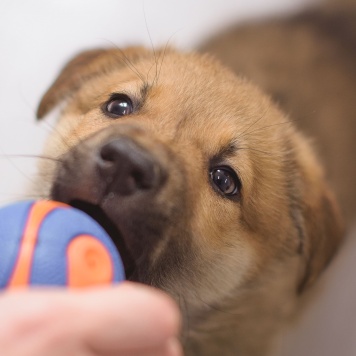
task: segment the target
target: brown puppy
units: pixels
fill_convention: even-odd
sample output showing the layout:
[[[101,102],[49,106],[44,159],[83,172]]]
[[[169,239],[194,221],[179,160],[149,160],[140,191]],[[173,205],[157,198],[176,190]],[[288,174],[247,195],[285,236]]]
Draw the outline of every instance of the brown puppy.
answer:
[[[57,125],[45,148],[45,154],[53,159],[41,163],[36,191],[44,197],[59,200],[80,208],[92,215],[106,228],[122,254],[128,279],[161,288],[173,296],[180,305],[184,319],[182,339],[187,355],[266,355],[275,334],[293,310],[298,297],[318,276],[333,255],[341,237],[340,222],[333,198],[324,180],[323,173],[308,144],[267,97],[251,84],[238,78],[208,57],[195,54],[183,54],[170,50],[153,53],[140,48],[130,48],[123,51],[113,49],[84,52],[69,62],[42,100],[37,117],[42,118],[61,101],[65,104]]]

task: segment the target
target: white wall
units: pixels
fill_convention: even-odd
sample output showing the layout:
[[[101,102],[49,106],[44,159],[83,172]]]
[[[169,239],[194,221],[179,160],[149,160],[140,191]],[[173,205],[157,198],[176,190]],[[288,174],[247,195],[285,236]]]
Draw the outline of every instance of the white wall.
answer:
[[[45,136],[50,128],[49,123],[35,124],[34,114],[41,95],[54,78],[55,74],[69,57],[82,49],[98,46],[109,46],[113,43],[119,46],[131,44],[144,44],[150,46],[149,33],[155,46],[166,43],[172,36],[171,42],[181,48],[190,49],[220,29],[239,21],[280,13],[295,11],[306,4],[310,4],[310,0],[124,0],[0,0],[0,138],[0,205],[23,198],[22,193],[32,174],[35,160],[31,158],[21,158],[17,155],[39,153]]]

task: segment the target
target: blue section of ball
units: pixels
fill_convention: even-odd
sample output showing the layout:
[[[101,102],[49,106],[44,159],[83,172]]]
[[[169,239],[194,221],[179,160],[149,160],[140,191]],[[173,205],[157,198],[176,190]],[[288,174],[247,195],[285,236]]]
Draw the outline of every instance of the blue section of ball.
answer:
[[[11,276],[17,259],[18,253],[22,238],[24,229],[28,216],[30,210],[33,204],[32,200],[26,202],[22,202],[7,206],[0,209],[0,288],[6,287]]]
[[[53,284],[62,285],[66,284],[67,276],[66,274],[67,270],[66,259],[62,257],[66,255],[67,247],[73,238],[79,235],[86,234],[96,237],[107,249],[110,253],[114,267],[114,271],[113,282],[121,281],[125,279],[124,268],[116,248],[111,239],[99,224],[86,214],[79,210],[72,208],[57,208],[48,214],[40,228],[38,236],[38,244],[35,252],[35,256],[31,276],[31,284]]]
[[[114,271],[113,282],[118,282],[125,279],[124,267],[118,252],[114,244],[103,228],[94,220],[82,211],[69,207],[61,207],[59,206],[50,212],[43,220],[39,228],[36,246],[34,251],[29,284],[34,285],[54,285],[65,286],[67,283],[67,247],[73,239],[80,235],[89,235],[95,237],[109,252],[113,263]],[[13,204],[0,209],[0,288],[5,288],[11,276],[16,264],[23,234],[32,207],[36,202],[30,201]]]

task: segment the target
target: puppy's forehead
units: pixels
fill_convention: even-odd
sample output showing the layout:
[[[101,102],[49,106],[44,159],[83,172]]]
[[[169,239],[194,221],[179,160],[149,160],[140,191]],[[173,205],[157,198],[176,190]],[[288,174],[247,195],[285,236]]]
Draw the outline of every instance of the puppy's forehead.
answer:
[[[229,70],[207,55],[178,53],[173,51],[165,55],[159,53],[154,56],[147,57],[134,63],[135,70],[126,67],[124,77],[121,70],[114,74],[113,83],[117,82],[132,88],[137,91],[147,86],[147,104],[148,114],[155,112],[162,114],[161,121],[175,114],[175,123],[194,126],[198,131],[205,127],[210,130],[216,125],[230,129],[236,129],[236,124],[242,128],[263,115],[267,118],[266,112],[270,109],[270,102],[258,89],[245,80],[237,77]],[[125,75],[130,76],[130,82]],[[142,77],[138,78],[137,72]],[[209,128],[205,125],[214,126]]]
[[[151,60],[147,59],[142,62],[142,68],[138,63],[138,68],[144,71],[150,68],[149,78],[148,83],[152,83],[152,88],[156,87],[168,100],[169,96],[176,104],[170,108],[188,111],[190,115],[197,113],[210,113],[214,114],[218,113],[222,116],[226,115],[237,114],[250,105],[250,101],[245,99],[251,94],[252,87],[244,81],[238,78],[231,72],[227,69],[223,67],[216,61],[206,55],[192,54],[185,54],[173,52],[165,56],[159,64],[159,61],[156,69]]]
[[[125,93],[136,98],[139,103],[139,109],[137,113],[141,120],[149,122],[153,125],[156,132],[161,130],[163,135],[177,136],[198,141],[201,147],[206,147],[215,152],[228,145],[238,138],[243,139],[242,133],[246,132],[257,124],[256,128],[273,124],[273,121],[281,121],[280,116],[271,108],[270,101],[255,87],[246,81],[237,77],[231,72],[209,56],[191,53],[185,54],[170,50],[166,53],[147,54],[124,66],[120,65],[107,72],[103,72],[82,88],[76,105],[86,107],[83,111],[88,112],[101,106],[114,93]],[[267,135],[269,132],[259,133]],[[205,138],[209,136],[209,143]]]
[[[222,113],[230,113],[233,108],[240,109],[249,102],[244,99],[251,94],[252,87],[245,81],[238,78],[230,71],[207,55],[191,53],[186,54],[173,51],[167,53],[156,53],[137,58],[131,63],[126,61],[124,66],[118,62],[117,68],[113,68],[108,72],[103,72],[101,76],[102,83],[98,86],[98,90],[115,91],[121,90],[127,87],[136,90],[141,87],[148,86],[155,95],[159,92],[167,98],[172,97],[182,110],[187,108],[192,111],[197,106],[200,112],[206,107],[210,111],[213,106]],[[177,104],[169,109],[178,108]]]
[[[269,98],[251,83],[244,79],[236,76],[209,56],[205,55],[172,53],[164,60],[161,71],[156,82],[156,90],[152,88],[153,99],[155,93],[166,102],[168,111],[176,113],[177,128],[188,134],[191,133],[197,140],[200,136],[205,142],[207,137],[211,138],[210,146],[215,142],[217,147],[227,146],[238,139],[245,142],[248,137],[249,143],[259,144],[259,141],[269,141],[280,134],[278,124],[274,130],[262,130],[263,127],[281,123],[286,120],[276,107],[272,104]],[[160,100],[153,100],[152,105],[161,105]],[[249,132],[249,137],[243,134]],[[258,135],[251,135],[252,131]]]

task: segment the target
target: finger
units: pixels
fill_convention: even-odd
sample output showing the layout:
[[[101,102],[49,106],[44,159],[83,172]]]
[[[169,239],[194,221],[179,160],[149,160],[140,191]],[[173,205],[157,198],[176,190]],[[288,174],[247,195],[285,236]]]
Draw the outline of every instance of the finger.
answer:
[[[124,283],[119,286],[111,289],[100,290],[96,290],[86,294],[85,299],[80,301],[81,315],[85,315],[80,323],[79,328],[83,334],[85,339],[90,346],[96,350],[105,351],[125,349],[130,349],[134,346],[139,349],[153,347],[164,344],[168,340],[175,336],[179,333],[180,321],[180,317],[178,309],[174,302],[166,295],[163,293],[148,287],[129,283]],[[87,326],[84,330],[82,327],[83,323]],[[95,323],[91,322],[95,319]]]
[[[100,353],[118,352],[122,350],[153,348],[163,344],[177,334],[179,330],[180,320],[178,309],[172,300],[163,293],[148,287],[126,282],[118,286],[83,290],[43,289],[6,293],[0,297],[0,308],[2,315],[0,322],[0,332],[7,330],[10,339],[24,340],[26,336],[28,343],[41,345],[41,341],[47,348],[54,347],[64,348],[66,344],[78,344],[81,348]]]

